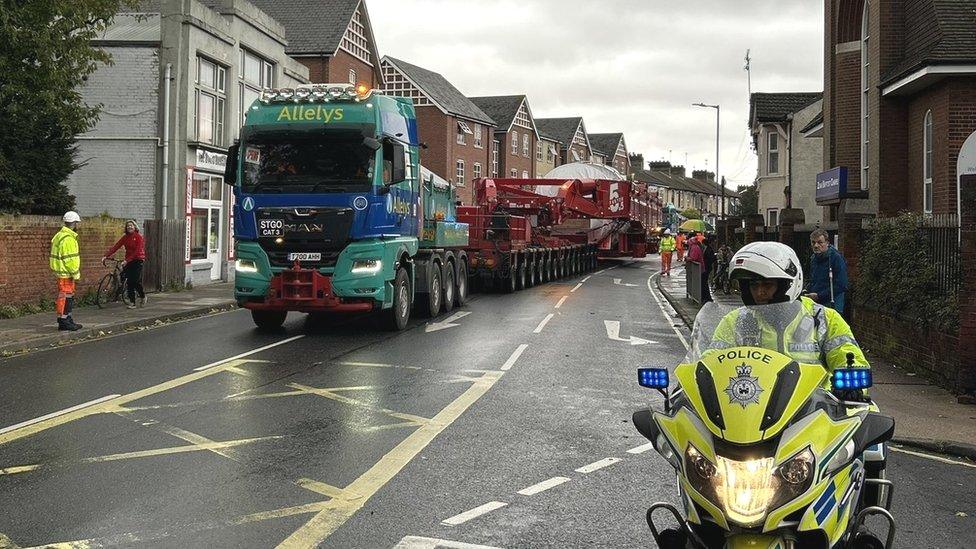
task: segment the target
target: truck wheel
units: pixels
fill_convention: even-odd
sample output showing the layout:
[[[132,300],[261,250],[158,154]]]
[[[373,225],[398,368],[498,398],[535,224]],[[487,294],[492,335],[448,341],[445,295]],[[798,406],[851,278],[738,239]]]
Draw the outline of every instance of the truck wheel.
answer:
[[[463,261],[458,264],[458,274],[455,282],[456,286],[455,295],[456,305],[459,307],[463,306],[466,302],[469,289],[469,281],[467,271],[466,262]]]
[[[456,288],[455,283],[455,278],[453,264],[449,263],[445,266],[444,274],[443,297],[443,309],[445,313],[452,311],[455,306],[455,292]]]
[[[428,278],[427,299],[423,303],[425,315],[431,318],[435,317],[440,314],[442,303],[442,294],[441,269],[439,265],[433,264]]]
[[[407,326],[410,316],[411,304],[410,287],[406,270],[402,268],[398,268],[393,283],[393,299],[392,308],[382,311],[382,319],[385,328],[390,331],[401,331]]]
[[[270,331],[278,329],[283,325],[287,315],[287,311],[279,311],[251,310],[252,319],[259,330],[266,331]]]

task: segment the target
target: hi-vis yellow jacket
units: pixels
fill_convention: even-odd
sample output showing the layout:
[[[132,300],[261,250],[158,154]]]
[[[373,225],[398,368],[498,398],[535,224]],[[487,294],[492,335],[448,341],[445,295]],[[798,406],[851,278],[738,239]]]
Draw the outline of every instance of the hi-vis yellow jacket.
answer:
[[[672,236],[662,236],[659,247],[661,252],[672,252],[675,250],[676,244],[675,238]]]
[[[68,227],[62,227],[60,231],[54,235],[51,241],[50,267],[57,278],[71,278],[76,280],[80,279],[80,252],[77,233]]]
[[[777,330],[761,316],[762,307],[742,307],[729,313],[721,320],[712,337],[710,349],[721,349],[739,346],[751,346],[774,350],[789,356],[802,363],[821,364],[829,371],[847,367],[847,353],[854,353],[853,367],[870,367],[848,324],[836,310],[819,305],[807,297],[800,297],[800,309],[783,330]]]

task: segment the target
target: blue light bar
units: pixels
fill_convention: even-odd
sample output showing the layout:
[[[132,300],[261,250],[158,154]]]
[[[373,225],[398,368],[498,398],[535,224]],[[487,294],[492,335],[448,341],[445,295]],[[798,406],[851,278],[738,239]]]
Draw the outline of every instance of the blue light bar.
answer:
[[[846,369],[834,369],[832,377],[832,385],[835,390],[856,390],[870,388],[873,384],[871,370],[867,368],[854,368]]]
[[[640,368],[638,371],[638,381],[641,386],[654,389],[666,389],[669,385],[669,375],[667,369],[649,368]]]

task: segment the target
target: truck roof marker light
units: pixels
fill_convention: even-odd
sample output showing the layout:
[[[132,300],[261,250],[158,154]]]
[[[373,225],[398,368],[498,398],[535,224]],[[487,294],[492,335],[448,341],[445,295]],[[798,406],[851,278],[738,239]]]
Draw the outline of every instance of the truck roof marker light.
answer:
[[[309,100],[311,96],[311,90],[307,88],[300,88],[295,90],[294,99],[293,99],[296,103]]]
[[[277,90],[269,88],[265,88],[260,92],[259,100],[263,103],[268,104],[272,102],[276,98],[277,94]]]
[[[295,95],[295,90],[291,88],[283,88],[279,89],[276,97],[277,100],[290,101]]]

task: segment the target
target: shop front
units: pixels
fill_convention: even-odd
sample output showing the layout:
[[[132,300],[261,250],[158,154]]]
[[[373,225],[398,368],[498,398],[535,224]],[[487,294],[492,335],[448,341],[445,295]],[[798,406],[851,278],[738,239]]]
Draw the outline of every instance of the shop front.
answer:
[[[195,284],[199,284],[220,280],[224,277],[226,261],[230,257],[227,246],[228,236],[230,203],[232,196],[231,189],[224,184],[223,172],[227,154],[198,147],[195,154],[196,164],[187,168],[186,186],[187,198],[186,218],[187,224],[186,252],[185,257],[190,275]]]

